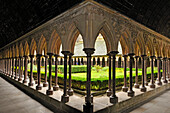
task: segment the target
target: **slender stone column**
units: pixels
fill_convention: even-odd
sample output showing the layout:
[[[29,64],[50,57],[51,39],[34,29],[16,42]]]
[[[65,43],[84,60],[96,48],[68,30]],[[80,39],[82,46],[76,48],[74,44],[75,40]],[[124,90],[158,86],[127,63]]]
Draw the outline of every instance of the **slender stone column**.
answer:
[[[24,64],[23,65],[24,61],[23,56],[21,59],[21,68],[22,66],[21,73],[21,78],[23,78],[23,74]]]
[[[147,88],[146,90],[145,83],[145,77],[144,72],[145,74],[144,70],[145,72],[145,65],[144,67],[145,63],[145,59],[146,55],[141,55],[142,59],[142,81],[141,92],[146,92]]]
[[[110,97],[110,103],[116,104],[118,101],[118,97],[116,95],[116,65],[115,67],[116,63],[115,65],[116,61],[115,63],[116,57],[116,56],[118,53],[118,51],[112,51],[110,52],[113,58],[112,65],[113,70],[112,71],[112,95]]]
[[[72,96],[73,95],[73,91],[71,87],[71,80],[72,82],[71,77],[71,73],[72,59],[73,53],[70,53],[69,56],[69,86],[68,91],[67,91],[69,96]]]
[[[168,81],[170,81],[170,58],[168,58]]]
[[[33,84],[33,61],[34,55],[30,55],[30,80],[28,85],[31,86],[33,86],[34,82]]]
[[[71,53],[68,51],[63,51],[60,53],[64,54],[64,92],[61,98],[61,100],[64,104],[65,103],[69,101],[69,95],[67,93],[67,56]]]
[[[14,62],[14,57],[12,57],[12,75],[11,77],[13,80],[14,76],[14,65],[15,67]]]
[[[44,55],[45,57],[45,80],[43,84],[43,87],[47,87],[48,86],[47,79],[47,62],[48,56]]]
[[[158,77],[157,80],[157,85],[162,85],[161,78],[161,71],[160,73],[161,67],[160,65],[161,61],[161,57],[158,57],[157,60],[158,73],[157,76]]]
[[[9,56],[9,78],[11,75],[11,58]]]
[[[144,65],[144,69],[145,81],[145,85],[148,86],[147,77],[147,57],[148,59],[147,55],[145,58]]]
[[[6,74],[8,77],[8,58],[6,58]]]
[[[28,60],[28,56],[24,56],[24,69],[25,67],[24,74],[24,78],[23,83],[27,83],[27,66]]]
[[[111,91],[111,57],[110,53],[106,54],[110,57],[108,57],[109,71],[109,75],[108,86],[108,90],[106,91],[107,95],[107,96],[111,96],[112,92]]]
[[[164,79],[163,82],[166,83],[167,83],[166,76],[166,57],[164,57],[163,60],[163,75]]]
[[[18,78],[17,73],[17,57],[15,57],[15,75],[14,79],[17,79]]]
[[[36,58],[37,62],[37,73],[38,85],[36,86],[36,90],[41,90],[42,89],[41,82],[41,57],[42,55],[41,54],[37,54],[37,60]]]
[[[58,75],[57,77],[58,69],[57,70],[58,62],[58,56],[60,56],[56,54],[55,57],[55,85],[53,86],[53,90],[56,91],[59,89],[58,80]]]
[[[122,88],[123,92],[127,92],[128,91],[127,82],[126,73],[127,63],[127,59],[128,55],[124,55],[123,58],[124,56],[124,86]]]
[[[21,74],[21,58],[23,57],[19,56],[18,62],[19,66],[19,71],[18,69],[19,76],[18,81],[22,81]]]
[[[132,71],[132,66],[134,53],[131,53],[127,55],[131,56],[130,57],[130,62],[129,66],[130,70],[130,74],[129,79],[130,83],[129,87],[130,87],[128,92],[128,96],[133,97],[135,92],[134,92],[132,88],[133,87],[132,83],[133,84]]]
[[[47,95],[53,95],[53,90],[51,89],[52,85],[52,71],[51,73],[52,67],[52,57],[53,53],[47,53],[47,54],[49,57],[48,61],[49,61],[48,65],[49,63],[49,74],[48,83],[49,87],[48,85],[48,90],[46,92]]]
[[[135,82],[134,86],[135,88],[139,88],[138,79],[138,57],[140,56],[135,56],[135,67],[136,71]]]
[[[155,56],[151,56],[150,59],[151,57],[151,75],[150,88],[155,88],[154,79],[154,60]]]
[[[86,55],[87,59],[87,78],[86,87],[86,91],[85,104],[83,106],[83,111],[86,113],[93,113],[93,96],[91,94],[91,55],[94,53],[95,49],[93,48],[84,48],[83,51],[85,52],[87,56]]]

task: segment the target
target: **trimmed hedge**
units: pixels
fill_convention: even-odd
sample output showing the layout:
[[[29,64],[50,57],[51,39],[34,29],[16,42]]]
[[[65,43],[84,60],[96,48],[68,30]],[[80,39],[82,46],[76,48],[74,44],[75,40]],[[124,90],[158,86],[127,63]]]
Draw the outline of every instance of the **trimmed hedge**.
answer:
[[[71,68],[72,73],[80,73],[87,72],[87,66],[85,65],[72,65]],[[64,73],[64,65],[58,65],[57,68],[58,68],[58,72],[63,73]],[[55,65],[52,65],[52,72],[55,72]],[[69,66],[67,66],[67,72],[69,72]],[[48,67],[49,69],[49,64]]]

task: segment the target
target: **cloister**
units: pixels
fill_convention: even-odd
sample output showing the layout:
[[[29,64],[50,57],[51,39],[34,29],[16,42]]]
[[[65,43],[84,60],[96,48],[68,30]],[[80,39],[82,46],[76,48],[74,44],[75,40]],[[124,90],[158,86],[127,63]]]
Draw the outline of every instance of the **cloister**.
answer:
[[[95,112],[94,107],[95,105],[93,96],[91,93],[91,68],[93,64],[93,55],[95,51],[95,45],[97,36],[101,34],[106,44],[107,54],[100,56],[100,59],[108,59],[109,73],[108,89],[106,92],[107,97],[111,105],[116,105],[119,99],[117,95],[115,82],[116,80],[116,58],[118,54],[118,43],[120,42],[122,49],[121,59],[123,59],[124,77],[124,85],[121,90],[129,97],[132,98],[137,95],[133,88],[140,89],[140,92],[147,92],[146,85],[153,89],[154,89],[163,85],[169,84],[170,78],[170,39],[121,14],[109,8],[94,1],[88,0],[70,9],[31,31],[22,36],[16,40],[5,46],[0,49],[0,69],[1,73],[8,77],[40,92],[47,86],[46,96],[58,95],[60,98],[59,102],[66,104],[72,101],[70,96],[74,96],[74,92],[71,86],[71,78],[72,73],[71,66],[77,64],[72,62],[73,57],[82,59],[78,56],[74,56],[75,44],[78,36],[81,35],[83,40],[83,51],[86,56],[80,61],[82,65],[87,65],[87,71],[86,96],[83,96],[84,100],[82,100],[84,104],[81,112],[90,113]],[[63,59],[64,71],[64,83],[62,88],[59,88],[57,73],[57,66]],[[151,76],[150,83],[147,82],[146,65],[146,59],[150,58]],[[138,77],[138,67],[139,58],[141,59],[142,77],[142,84],[139,84]],[[55,83],[52,85],[52,73],[51,75],[52,64],[55,60]],[[135,60],[136,78],[133,86],[132,73],[132,64]],[[42,82],[41,71],[42,60],[44,60],[45,70],[45,78]],[[34,61],[36,61],[37,67],[37,78],[33,78],[33,67]],[[130,68],[129,84],[127,84],[126,73],[126,67]],[[154,78],[154,66],[158,67],[157,78]],[[28,61],[30,64],[30,75],[27,71],[27,67]],[[61,52],[63,56],[60,55],[60,47],[62,47]],[[47,78],[47,70],[48,68],[49,75]],[[69,72],[67,69],[67,64],[69,67]],[[57,94],[59,89],[62,91]],[[161,74],[161,69],[163,70],[162,75]],[[69,82],[68,88],[67,86],[67,82]],[[47,64],[50,65],[47,69]],[[105,108],[99,108],[100,110]],[[78,103],[78,101],[74,103]],[[63,109],[63,111],[67,111]]]

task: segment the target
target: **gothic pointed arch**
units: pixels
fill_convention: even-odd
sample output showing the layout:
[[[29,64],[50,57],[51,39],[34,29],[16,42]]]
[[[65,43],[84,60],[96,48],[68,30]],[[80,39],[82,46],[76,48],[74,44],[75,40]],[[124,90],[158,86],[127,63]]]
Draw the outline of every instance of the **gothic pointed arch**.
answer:
[[[43,50],[44,50],[45,55],[47,52],[47,45],[45,37],[44,37],[42,34],[38,44],[37,51],[38,54],[42,54]]]
[[[27,56],[29,55],[29,46],[27,41],[25,41],[24,48],[24,55]]]
[[[37,45],[35,39],[34,41],[34,37],[31,41],[30,48],[30,55],[34,55],[34,51],[38,52],[37,51]]]

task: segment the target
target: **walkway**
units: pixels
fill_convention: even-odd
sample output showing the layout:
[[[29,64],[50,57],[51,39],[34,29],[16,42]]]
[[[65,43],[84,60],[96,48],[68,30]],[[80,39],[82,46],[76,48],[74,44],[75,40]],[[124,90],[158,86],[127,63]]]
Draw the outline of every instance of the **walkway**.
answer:
[[[168,90],[168,91],[156,98],[143,105],[129,113],[170,113],[170,90]]]
[[[0,77],[0,113],[52,113],[52,111],[51,111],[33,99],[28,96],[24,93],[9,83]]]

